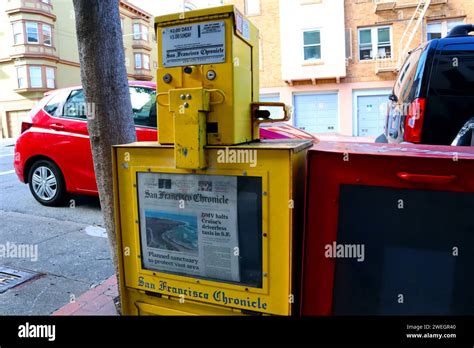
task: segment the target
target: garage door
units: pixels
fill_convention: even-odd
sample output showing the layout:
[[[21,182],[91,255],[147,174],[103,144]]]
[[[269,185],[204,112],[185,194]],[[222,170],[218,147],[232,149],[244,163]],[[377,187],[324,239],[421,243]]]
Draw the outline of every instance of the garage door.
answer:
[[[7,112],[6,116],[7,126],[7,136],[11,138],[13,137],[17,137],[20,135],[21,129],[21,123],[24,121],[28,121],[29,119],[28,115],[29,111],[30,110],[22,110],[18,111],[11,111]]]
[[[311,133],[334,133],[338,131],[337,127],[338,109],[338,97],[337,93],[330,93],[326,94],[316,94],[294,95],[295,126],[297,127]]]
[[[357,115],[358,119],[357,134],[359,136],[378,136],[384,132],[386,111],[386,107],[388,100],[388,94],[380,94],[382,95],[360,96],[357,97]]]

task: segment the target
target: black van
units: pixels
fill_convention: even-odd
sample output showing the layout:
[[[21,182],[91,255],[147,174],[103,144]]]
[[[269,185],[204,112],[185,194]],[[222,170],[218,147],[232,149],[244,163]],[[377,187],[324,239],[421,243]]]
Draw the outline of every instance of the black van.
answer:
[[[401,69],[393,90],[387,110],[385,133],[378,137],[376,142],[400,143],[404,142],[439,145],[450,145],[468,120],[474,116],[474,37],[468,34],[474,31],[474,25],[462,25],[454,28],[446,38],[432,40],[412,51]]]

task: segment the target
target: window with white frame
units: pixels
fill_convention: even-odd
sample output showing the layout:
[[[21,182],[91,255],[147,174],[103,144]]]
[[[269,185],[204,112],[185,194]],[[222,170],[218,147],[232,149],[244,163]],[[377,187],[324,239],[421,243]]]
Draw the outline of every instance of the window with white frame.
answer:
[[[133,39],[136,40],[140,40],[141,36],[141,31],[140,29],[141,25],[137,23],[134,23],[133,26]]]
[[[359,59],[364,60],[392,58],[391,27],[373,27],[371,28],[367,28],[359,29]]]
[[[26,88],[28,87],[28,83],[26,66],[20,66],[16,68],[17,72],[18,89],[19,88]]]
[[[134,54],[135,60],[135,69],[141,69],[142,67],[142,63],[141,54],[137,53]]]
[[[135,53],[134,55],[135,61],[135,69],[143,69],[150,70],[150,56],[146,54],[139,53]]]
[[[24,42],[23,27],[23,23],[21,22],[16,22],[12,24],[13,34],[14,44],[23,44]]]
[[[143,56],[142,54],[143,67],[144,69],[149,70],[150,70],[150,57],[148,55],[144,54]]]
[[[38,23],[34,22],[26,22],[26,29],[27,39],[27,43],[39,43]]]
[[[141,34],[141,39],[145,41],[148,41],[148,27],[143,25],[140,27],[142,27]]]
[[[321,34],[319,30],[309,30],[303,32],[303,43],[304,57],[304,61],[308,61],[317,60],[321,59]]]
[[[48,66],[33,66],[26,65],[22,66],[19,66],[16,68],[17,74],[18,89],[29,88],[47,88],[52,89],[56,88],[55,79],[55,68]]]
[[[455,19],[453,20],[447,20],[439,22],[431,22],[427,24],[427,40],[439,39],[447,36],[450,31],[456,26],[465,24],[463,19]]]
[[[133,39],[136,40],[141,40],[148,41],[148,27],[145,25],[138,23],[134,23],[133,26]]]
[[[261,5],[260,0],[245,0],[245,15],[251,16],[252,15],[259,15],[261,10]]]
[[[48,46],[52,46],[52,30],[50,25],[46,24],[42,24],[42,30],[43,40],[43,44]]]
[[[43,87],[42,72],[42,68],[39,66],[30,66],[29,69],[30,87],[33,88],[39,88]]]
[[[47,67],[45,68],[46,72],[46,87],[54,89],[55,87],[55,69],[50,67]]]

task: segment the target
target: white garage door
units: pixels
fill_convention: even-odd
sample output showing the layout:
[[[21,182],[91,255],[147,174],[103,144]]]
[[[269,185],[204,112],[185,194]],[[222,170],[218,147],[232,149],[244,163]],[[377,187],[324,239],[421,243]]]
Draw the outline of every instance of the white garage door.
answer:
[[[260,94],[260,101],[263,102],[278,102],[280,101],[280,97],[279,94]]]
[[[380,94],[382,95],[359,96],[357,98],[357,115],[358,119],[357,134],[359,136],[378,136],[384,132],[387,102],[388,102],[388,94]]]
[[[294,96],[295,126],[308,132],[313,133],[334,133],[338,131],[337,127],[338,109],[338,97],[337,93],[328,93],[326,94],[312,94],[296,95]]]

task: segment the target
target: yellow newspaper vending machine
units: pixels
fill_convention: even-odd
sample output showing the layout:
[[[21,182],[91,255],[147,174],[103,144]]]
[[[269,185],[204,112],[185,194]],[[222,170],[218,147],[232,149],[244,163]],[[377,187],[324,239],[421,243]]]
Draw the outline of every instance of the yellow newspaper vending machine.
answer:
[[[302,198],[305,156],[311,142],[302,140],[259,141],[259,124],[289,120],[288,109],[282,103],[259,103],[258,30],[231,5],[214,8],[158,17],[155,22],[159,53],[159,66],[157,72],[157,106],[159,142],[137,143],[113,147],[116,220],[123,315],[244,315],[248,314],[291,315],[297,299],[293,285],[299,265],[294,263],[294,241],[302,234]],[[269,108],[282,108],[282,120],[272,119]]]

